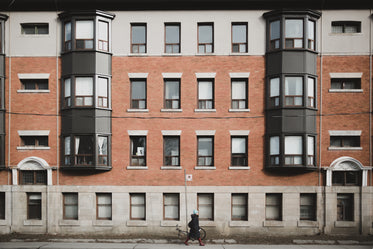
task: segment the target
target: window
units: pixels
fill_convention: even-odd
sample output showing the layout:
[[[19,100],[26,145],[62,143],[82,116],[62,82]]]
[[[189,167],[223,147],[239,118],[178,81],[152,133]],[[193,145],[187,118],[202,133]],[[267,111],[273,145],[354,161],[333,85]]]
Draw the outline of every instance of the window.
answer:
[[[248,219],[248,195],[246,194],[232,194],[232,200],[231,215],[232,215],[231,219],[234,220],[238,220],[247,221]]]
[[[164,136],[164,165],[167,166],[179,166],[180,164],[180,154],[179,150],[180,144],[180,138],[177,136]]]
[[[356,147],[359,148],[360,146],[360,136],[330,136],[330,147],[345,148],[352,148]]]
[[[46,185],[47,183],[47,174],[46,170],[21,170],[20,173],[20,184],[23,185]]]
[[[5,213],[6,208],[5,201],[5,192],[0,192],[0,220],[4,220],[6,216]]]
[[[104,136],[98,136],[98,142],[97,146],[98,154],[98,165],[103,165],[107,166],[108,164],[108,137]]]
[[[147,105],[146,100],[146,80],[144,79],[132,79],[131,82],[131,108],[134,109],[146,109]]]
[[[285,47],[288,48],[303,48],[303,20],[301,19],[286,19],[285,22]]]
[[[92,106],[93,104],[93,78],[91,77],[76,77],[75,80],[75,105],[78,106]]]
[[[146,43],[147,38],[146,29],[147,29],[146,24],[131,24],[131,53],[145,53],[147,52]]]
[[[180,24],[176,23],[178,24],[165,24],[165,53],[180,53]]]
[[[280,163],[280,137],[278,136],[273,136],[271,137],[270,138],[270,165],[279,165]]]
[[[78,194],[76,193],[63,193],[63,218],[65,219],[74,220],[78,220]]]
[[[303,78],[301,77],[285,77],[285,105],[288,106],[302,106],[303,104]]]
[[[98,49],[104,51],[109,51],[109,23],[104,21],[98,21]]]
[[[231,90],[232,88],[232,101],[231,105],[232,109],[246,109],[248,108],[248,104],[247,95],[248,95],[247,90],[247,80],[232,79],[231,86],[232,84]]]
[[[71,148],[70,150],[71,143],[71,139],[68,135],[67,137],[64,137],[64,164],[66,165],[70,165],[71,163]]]
[[[93,20],[77,20],[76,23],[76,38],[76,49],[93,49],[94,47],[94,24]]]
[[[307,86],[307,106],[310,107],[315,107],[315,79],[310,77],[308,77]]]
[[[282,219],[282,194],[274,193],[267,193],[266,196],[266,211],[265,209],[266,220],[274,220],[281,221]]]
[[[198,83],[198,108],[201,109],[213,109],[214,107],[214,87],[213,80],[199,80]]]
[[[165,88],[165,100],[164,105],[165,109],[180,109],[180,80],[166,79],[164,80]]]
[[[63,106],[66,107],[70,107],[71,105],[71,78],[68,78],[64,80],[64,93]]]
[[[27,193],[27,219],[30,220],[41,220],[42,218],[42,197],[41,193]]]
[[[110,193],[97,193],[96,196],[96,201],[97,205],[96,209],[97,215],[97,219],[110,220],[112,219],[112,194]]]
[[[279,49],[280,47],[280,22],[279,20],[275,20],[275,21],[270,22],[270,50]]]
[[[72,37],[71,22],[66,22],[64,26],[64,50],[67,51],[71,50],[72,48]]]
[[[345,90],[352,89],[361,89],[361,78],[332,78],[331,81],[331,89],[347,89]]]
[[[332,174],[332,185],[337,186],[359,186],[361,183],[361,172],[359,171],[333,171]]]
[[[280,78],[273,78],[271,79],[270,80],[270,103],[272,107],[276,107],[280,105]]]
[[[166,193],[168,194],[163,194],[164,206],[164,220],[179,220],[180,206],[179,194],[175,193]]]
[[[316,203],[316,194],[310,193],[301,193],[300,196],[300,220],[308,220],[315,221],[316,219],[316,212],[317,208]]]
[[[130,137],[131,143],[131,162],[130,160],[131,166],[146,166],[146,137],[144,136],[132,136]]]
[[[337,194],[337,220],[340,221],[354,221],[354,194]]]
[[[48,90],[48,79],[21,79],[22,89],[25,90]]]
[[[146,220],[146,197],[144,193],[133,193],[131,194],[130,195],[130,219],[133,220]]]
[[[94,147],[95,149],[93,136],[85,135],[81,136],[75,136],[75,165],[81,165],[85,166],[89,165],[93,166],[94,158]]]
[[[214,141],[213,137],[198,137],[198,163],[197,161],[198,166],[213,166],[214,164],[213,156],[214,148]]]
[[[214,195],[209,193],[207,194],[197,194],[197,208],[199,211],[199,219],[202,220],[214,220]]]
[[[286,136],[285,139],[285,165],[291,166],[292,165],[302,165],[303,143],[303,141],[302,136]]]
[[[213,24],[211,23],[199,23],[198,26],[198,53],[204,54],[205,53],[213,53],[214,51],[214,43]]]
[[[307,22],[308,27],[307,44],[308,49],[315,50],[315,21],[309,20]]]
[[[232,137],[231,140],[231,166],[248,166],[248,158],[247,141],[247,137]]]
[[[21,136],[21,146],[24,147],[48,147],[48,136]]]
[[[232,52],[242,53],[246,53],[248,51],[247,44],[247,23],[232,23]]]
[[[42,35],[49,34],[49,24],[47,23],[22,23],[21,26],[21,33],[27,35]]]
[[[359,21],[334,21],[331,23],[332,29],[332,33],[360,33],[361,31],[361,22]]]
[[[108,80],[109,79],[100,77],[98,78],[97,89],[97,106],[100,107],[104,108],[108,108]]]

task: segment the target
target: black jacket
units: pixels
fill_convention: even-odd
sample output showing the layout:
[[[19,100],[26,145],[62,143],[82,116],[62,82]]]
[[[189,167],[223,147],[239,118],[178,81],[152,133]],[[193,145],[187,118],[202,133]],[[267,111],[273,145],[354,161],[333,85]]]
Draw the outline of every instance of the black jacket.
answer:
[[[199,225],[199,220],[198,215],[192,214],[191,216],[192,220],[188,223],[189,229],[190,227],[189,237],[192,238],[196,239],[200,238]]]

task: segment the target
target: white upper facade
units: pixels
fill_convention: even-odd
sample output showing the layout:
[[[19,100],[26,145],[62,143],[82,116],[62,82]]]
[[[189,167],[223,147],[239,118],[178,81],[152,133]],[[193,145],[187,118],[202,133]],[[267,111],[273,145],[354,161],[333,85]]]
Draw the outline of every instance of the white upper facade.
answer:
[[[112,22],[111,52],[116,56],[192,56],[199,55],[198,50],[198,23],[213,23],[214,45],[214,52],[207,55],[265,55],[266,31],[265,20],[262,15],[269,10],[260,11],[256,10],[206,11],[127,11],[109,12],[116,16]],[[61,52],[62,24],[58,17],[59,12],[1,12],[9,16],[5,24],[5,55],[10,56],[59,56]],[[370,9],[365,10],[324,10],[317,23],[316,44],[316,51],[328,55],[366,55],[370,53],[369,49],[373,47],[373,26]],[[131,54],[131,23],[146,23],[147,29],[147,52],[143,54]],[[180,23],[181,54],[165,54],[165,23]],[[232,53],[232,23],[247,23],[248,43],[248,53]],[[333,33],[331,25],[335,21],[354,21],[361,22],[361,30],[357,33]],[[49,34],[35,35],[21,34],[21,23],[49,23]]]

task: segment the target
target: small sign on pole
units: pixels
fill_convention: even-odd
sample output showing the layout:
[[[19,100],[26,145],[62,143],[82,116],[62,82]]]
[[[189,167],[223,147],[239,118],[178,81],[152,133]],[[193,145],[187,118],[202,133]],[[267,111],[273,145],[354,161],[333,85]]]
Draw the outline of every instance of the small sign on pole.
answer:
[[[192,181],[192,177],[193,179],[192,175],[193,174],[186,174],[186,181]]]

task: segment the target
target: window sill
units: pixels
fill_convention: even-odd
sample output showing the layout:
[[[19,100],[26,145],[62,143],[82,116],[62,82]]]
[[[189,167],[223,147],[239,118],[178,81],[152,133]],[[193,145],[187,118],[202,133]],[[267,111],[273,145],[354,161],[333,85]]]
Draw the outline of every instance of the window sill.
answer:
[[[329,33],[329,36],[363,36],[363,33],[359,32],[361,33]]]
[[[182,168],[182,166],[161,166],[161,170],[181,170]]]
[[[329,92],[332,93],[363,93],[363,89],[329,89]]]
[[[213,53],[197,53],[194,55],[199,56],[215,56],[216,55],[215,52],[211,52]]]
[[[181,53],[162,53],[162,56],[180,56],[183,54]]]
[[[17,150],[50,150],[50,147],[44,147],[28,146],[19,146],[18,145]]]
[[[250,109],[229,109],[229,112],[250,112]]]
[[[161,112],[182,112],[182,109],[161,109]]]
[[[357,222],[353,221],[335,221],[335,222],[334,226],[337,227],[344,228],[348,228],[357,227]]]
[[[180,221],[178,220],[163,220],[160,222],[160,226],[163,227],[176,227]]]
[[[80,221],[78,220],[59,220],[59,226],[80,226]]]
[[[201,220],[200,218],[199,222],[200,226],[205,227],[216,227],[216,222],[212,220]]]
[[[149,109],[127,109],[127,112],[132,112],[133,113],[140,112],[145,113],[149,112]]]
[[[234,221],[229,221],[229,227],[248,227],[250,226],[249,221],[240,221],[236,220]]]
[[[247,52],[230,52],[229,55],[232,56],[247,56],[250,54]]]
[[[138,57],[136,56],[140,57],[143,57],[150,56],[146,53],[131,53],[127,56],[134,57]]]
[[[105,227],[109,227],[113,226],[113,221],[111,220],[93,220],[93,226]]]
[[[128,220],[126,224],[129,227],[147,227],[148,225],[148,223],[144,220]]]
[[[50,93],[50,90],[26,90],[20,89],[22,90],[17,90],[17,93]]]
[[[297,226],[300,227],[318,227],[319,225],[318,221],[304,220],[300,220],[297,222]]]
[[[127,166],[127,170],[148,170],[148,166]]]
[[[282,221],[270,220],[266,220],[268,221],[264,221],[263,224],[264,227],[284,227],[284,222]]]
[[[343,151],[352,150],[359,151],[364,149],[361,147],[328,147],[328,150],[333,151]]]
[[[196,109],[193,111],[198,112],[216,112],[216,109]]]
[[[43,226],[43,221],[41,220],[24,220],[24,226]]]
[[[227,169],[232,170],[250,170],[250,167],[248,166],[229,166],[229,168]]]
[[[216,167],[214,166],[195,166],[195,168],[193,169],[198,170],[216,170]]]

